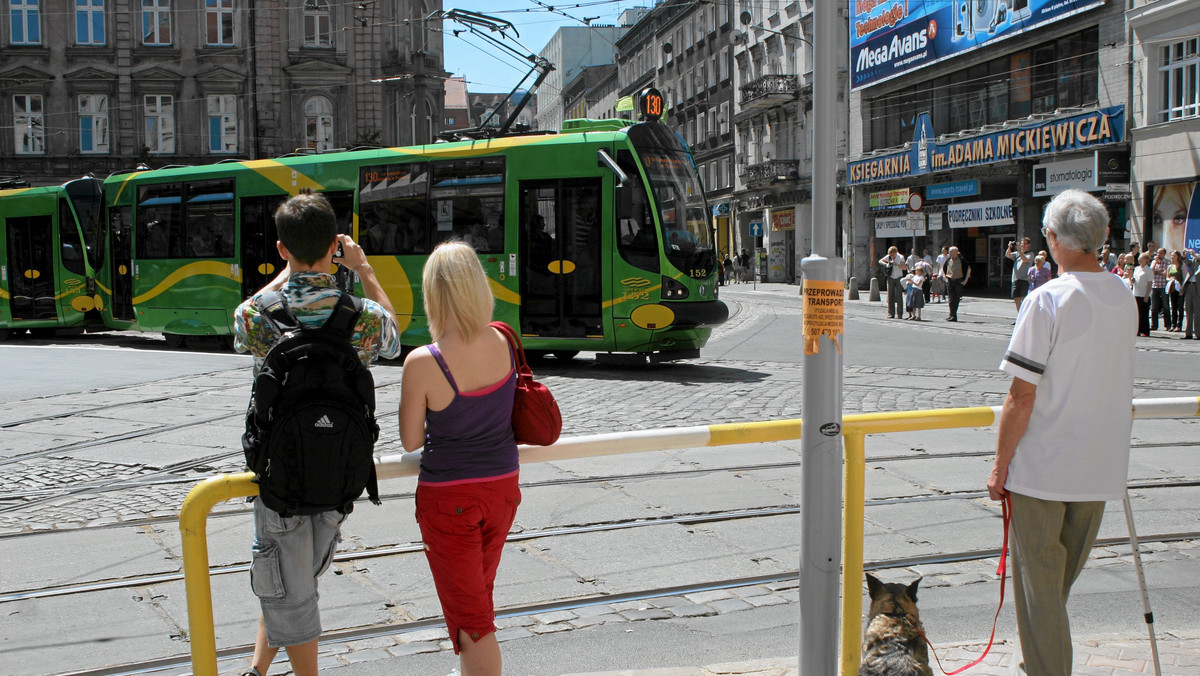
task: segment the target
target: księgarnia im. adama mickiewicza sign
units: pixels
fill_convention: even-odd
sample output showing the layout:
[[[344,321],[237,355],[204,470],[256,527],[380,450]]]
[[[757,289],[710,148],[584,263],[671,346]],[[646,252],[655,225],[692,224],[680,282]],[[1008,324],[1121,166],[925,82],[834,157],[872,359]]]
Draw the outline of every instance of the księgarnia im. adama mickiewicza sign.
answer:
[[[1125,141],[1125,111],[1123,105],[1022,124],[1013,124],[998,131],[941,142],[929,140],[927,113],[918,116],[914,141],[909,149],[848,162],[847,167],[848,184],[853,185],[879,182],[919,175],[1085,149]]]
[[[850,0],[850,62],[852,90],[872,85],[951,57],[1104,4],[1104,0]]]

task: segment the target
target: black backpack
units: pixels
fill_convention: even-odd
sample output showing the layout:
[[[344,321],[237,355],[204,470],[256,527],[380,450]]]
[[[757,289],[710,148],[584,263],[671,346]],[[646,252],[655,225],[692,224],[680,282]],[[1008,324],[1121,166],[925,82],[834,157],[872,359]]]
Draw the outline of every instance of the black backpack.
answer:
[[[350,340],[362,309],[362,300],[344,293],[322,327],[305,327],[292,315],[282,294],[273,292],[262,294],[254,304],[280,337],[266,355],[261,371],[255,377],[242,443],[248,467],[255,473],[263,503],[283,516],[316,514],[333,509],[347,515],[366,488],[372,503],[379,504],[373,449],[380,431],[375,419],[374,380],[368,368],[362,364]]]

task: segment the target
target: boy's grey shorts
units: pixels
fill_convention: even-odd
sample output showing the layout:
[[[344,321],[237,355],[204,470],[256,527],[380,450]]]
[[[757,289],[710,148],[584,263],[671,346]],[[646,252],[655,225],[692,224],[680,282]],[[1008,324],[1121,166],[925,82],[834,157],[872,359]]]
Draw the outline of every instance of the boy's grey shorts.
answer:
[[[255,538],[250,569],[251,587],[260,601],[270,647],[284,647],[302,644],[318,638],[322,631],[318,606],[317,578],[328,568],[341,538],[340,527],[346,516],[335,510],[314,515],[282,517],[258,499],[254,503]]]

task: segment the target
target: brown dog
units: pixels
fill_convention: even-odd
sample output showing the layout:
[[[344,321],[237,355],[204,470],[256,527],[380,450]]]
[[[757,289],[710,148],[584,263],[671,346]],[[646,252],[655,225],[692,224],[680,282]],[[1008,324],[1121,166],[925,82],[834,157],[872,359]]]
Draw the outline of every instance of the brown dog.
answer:
[[[868,572],[866,575],[871,601],[866,632],[862,649],[862,662],[858,672],[859,676],[932,676],[925,639],[916,604],[919,579],[906,586],[898,583],[883,583]]]

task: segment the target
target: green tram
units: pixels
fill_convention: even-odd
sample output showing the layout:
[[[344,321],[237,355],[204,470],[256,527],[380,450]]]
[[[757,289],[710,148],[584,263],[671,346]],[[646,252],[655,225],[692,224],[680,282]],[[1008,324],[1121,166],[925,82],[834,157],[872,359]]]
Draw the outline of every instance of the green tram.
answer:
[[[110,260],[101,280],[108,326],[162,332],[175,344],[187,336],[231,334],[233,308],[271,279],[279,269],[272,213],[285,198],[305,189],[326,194],[338,216],[340,228],[360,242],[395,308],[404,346],[422,345],[430,340],[419,287],[425,256],[438,242],[457,237],[476,247],[497,301],[495,317],[519,327],[528,349],[567,358],[582,350],[633,354],[656,361],[695,357],[714,327],[727,319],[728,309],[717,297],[715,249],[700,181],[689,152],[673,131],[659,121],[571,120],[563,132],[437,143],[415,147],[362,150],[139,172],[112,176],[105,182]]]
[[[0,188],[0,340],[28,330],[38,334],[101,325],[101,298],[94,285],[95,265],[103,258],[102,185],[98,179],[85,177],[57,186]]]

